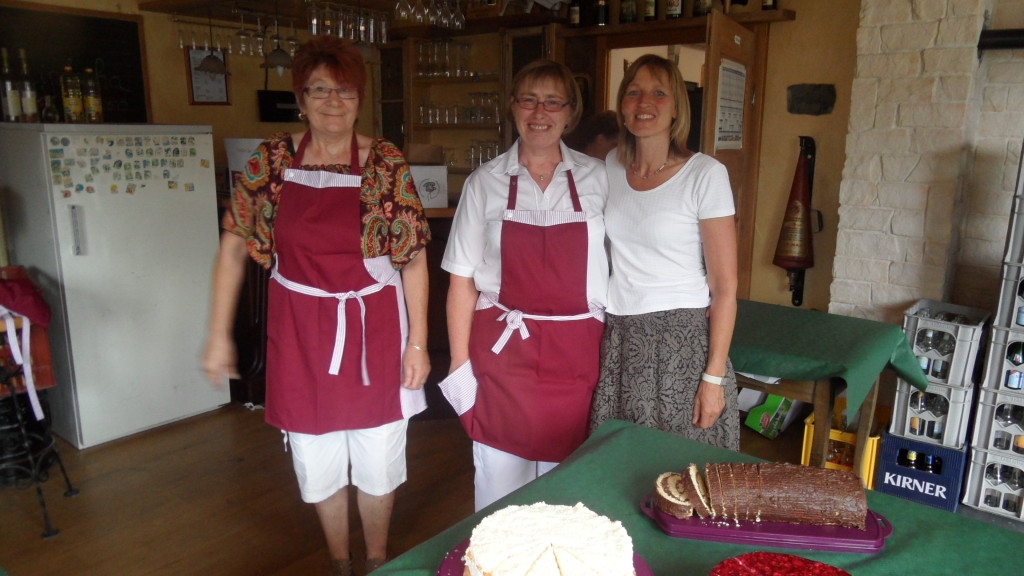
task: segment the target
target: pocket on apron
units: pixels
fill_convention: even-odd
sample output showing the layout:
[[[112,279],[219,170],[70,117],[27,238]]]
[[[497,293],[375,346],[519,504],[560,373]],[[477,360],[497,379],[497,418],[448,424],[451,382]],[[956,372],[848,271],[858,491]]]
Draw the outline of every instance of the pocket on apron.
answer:
[[[470,410],[475,405],[478,386],[477,380],[474,374],[471,361],[467,361],[460,366],[439,383],[442,393],[460,417]]]

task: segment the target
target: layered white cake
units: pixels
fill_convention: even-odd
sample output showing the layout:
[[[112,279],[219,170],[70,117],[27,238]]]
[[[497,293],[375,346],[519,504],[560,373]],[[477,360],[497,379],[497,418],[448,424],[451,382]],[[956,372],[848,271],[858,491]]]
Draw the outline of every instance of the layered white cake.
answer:
[[[632,540],[620,523],[595,513],[581,504],[570,506],[537,503],[527,506],[510,506],[485,517],[473,531],[464,558],[466,565],[465,574],[469,576],[634,576]]]

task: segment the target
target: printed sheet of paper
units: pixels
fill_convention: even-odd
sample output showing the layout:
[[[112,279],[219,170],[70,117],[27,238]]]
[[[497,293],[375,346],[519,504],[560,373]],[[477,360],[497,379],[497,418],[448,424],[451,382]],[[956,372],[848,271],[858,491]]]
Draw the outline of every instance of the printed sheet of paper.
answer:
[[[745,66],[733,61],[723,59],[720,67],[718,93],[715,144],[715,150],[734,149],[741,149],[743,145],[743,104],[747,73]]]

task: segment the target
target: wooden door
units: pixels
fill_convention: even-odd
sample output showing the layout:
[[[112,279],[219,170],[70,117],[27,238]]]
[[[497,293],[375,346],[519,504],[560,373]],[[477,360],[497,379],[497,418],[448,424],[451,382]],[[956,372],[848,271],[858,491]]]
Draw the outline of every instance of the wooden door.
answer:
[[[707,28],[708,47],[705,58],[702,139],[702,152],[713,156],[725,165],[729,174],[735,200],[738,243],[738,296],[749,297],[756,207],[757,163],[759,149],[761,117],[756,105],[756,91],[763,88],[763,63],[759,59],[757,34],[721,13],[716,11],[709,14]]]

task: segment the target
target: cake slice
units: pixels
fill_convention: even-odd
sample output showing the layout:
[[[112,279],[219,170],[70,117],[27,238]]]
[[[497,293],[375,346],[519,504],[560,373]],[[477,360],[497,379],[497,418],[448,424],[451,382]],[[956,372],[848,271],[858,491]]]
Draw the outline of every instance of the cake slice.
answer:
[[[696,464],[691,463],[684,472],[680,475],[682,483],[682,493],[691,504],[695,513],[702,519],[714,518],[714,513],[711,509],[708,494],[708,488],[704,477]]]
[[[658,477],[655,483],[655,490],[653,498],[654,507],[664,513],[680,519],[690,518],[693,514],[693,506],[683,492],[681,474],[670,472],[665,472]]]

